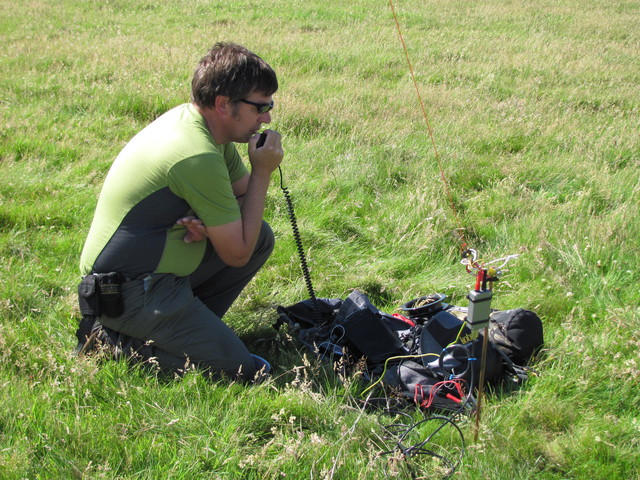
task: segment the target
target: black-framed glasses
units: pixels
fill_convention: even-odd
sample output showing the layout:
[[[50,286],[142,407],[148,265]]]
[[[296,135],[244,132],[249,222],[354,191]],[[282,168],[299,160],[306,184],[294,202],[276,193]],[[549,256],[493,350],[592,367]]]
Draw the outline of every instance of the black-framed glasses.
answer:
[[[274,108],[274,102],[272,101],[268,103],[260,103],[254,102],[244,99],[240,98],[239,101],[256,107],[258,111],[258,113],[263,114],[268,112]]]

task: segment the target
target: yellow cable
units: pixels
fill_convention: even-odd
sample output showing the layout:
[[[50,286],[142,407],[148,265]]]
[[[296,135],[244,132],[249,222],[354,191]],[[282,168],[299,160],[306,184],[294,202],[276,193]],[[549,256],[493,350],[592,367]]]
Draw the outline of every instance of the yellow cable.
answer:
[[[422,358],[428,356],[434,356],[439,358],[440,356],[439,354],[431,353],[425,353],[427,354],[413,355],[399,356],[389,357],[385,362],[383,371],[379,379],[362,392],[363,396],[365,394],[383,380],[385,374],[387,370],[388,362],[391,360],[407,359],[414,358]]]
[[[465,326],[465,322],[463,321],[462,320],[462,324],[455,339],[449,344],[444,348],[448,348],[448,347],[457,343],[458,343],[460,336]]]

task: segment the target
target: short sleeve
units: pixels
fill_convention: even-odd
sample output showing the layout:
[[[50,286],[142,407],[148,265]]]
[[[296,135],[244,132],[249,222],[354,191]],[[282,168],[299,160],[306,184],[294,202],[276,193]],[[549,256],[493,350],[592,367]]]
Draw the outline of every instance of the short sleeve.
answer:
[[[234,183],[246,175],[248,171],[241,158],[235,146],[232,142],[223,146],[223,154],[229,175],[231,183]]]
[[[235,158],[232,151],[228,163],[221,153],[208,153],[188,158],[174,164],[168,174],[169,187],[173,193],[185,200],[206,226],[216,226],[232,222],[241,218],[239,207],[232,189],[232,183],[243,176],[246,172],[246,168],[234,148]]]

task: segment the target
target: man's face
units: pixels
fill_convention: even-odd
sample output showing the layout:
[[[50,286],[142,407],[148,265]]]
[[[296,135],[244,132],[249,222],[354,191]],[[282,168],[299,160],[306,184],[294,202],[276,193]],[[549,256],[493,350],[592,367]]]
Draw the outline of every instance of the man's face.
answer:
[[[241,100],[233,104],[232,109],[233,130],[235,139],[233,141],[237,143],[247,143],[251,137],[261,129],[263,124],[270,124],[271,118],[269,105],[272,105],[272,97],[263,95],[257,92],[253,92]],[[260,112],[266,110],[266,112]]]

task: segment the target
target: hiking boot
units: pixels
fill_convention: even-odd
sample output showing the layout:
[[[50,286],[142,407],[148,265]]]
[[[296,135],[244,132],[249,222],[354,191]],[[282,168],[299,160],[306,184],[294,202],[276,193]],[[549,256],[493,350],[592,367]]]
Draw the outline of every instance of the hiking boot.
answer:
[[[93,325],[89,334],[84,342],[79,342],[75,351],[78,356],[101,352],[105,352],[117,358],[120,349],[117,346],[117,333],[103,326],[96,320]]]

